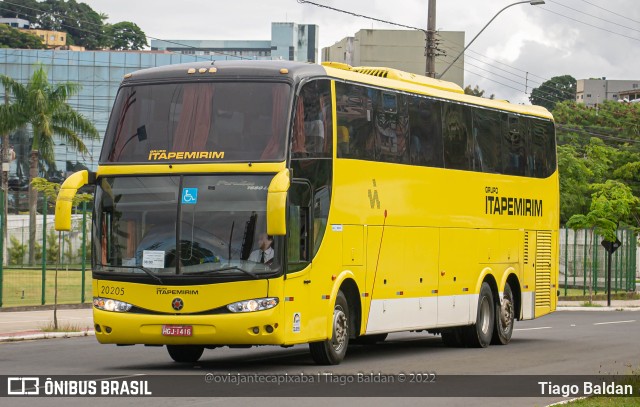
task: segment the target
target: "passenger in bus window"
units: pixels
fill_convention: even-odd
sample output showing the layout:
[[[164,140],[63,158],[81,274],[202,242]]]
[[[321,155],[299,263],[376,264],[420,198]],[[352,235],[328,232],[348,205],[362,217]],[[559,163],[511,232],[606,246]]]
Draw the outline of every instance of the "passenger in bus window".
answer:
[[[249,256],[248,260],[256,263],[261,263],[271,265],[275,254],[273,247],[273,237],[265,233],[261,233],[258,241],[259,249],[253,251]]]

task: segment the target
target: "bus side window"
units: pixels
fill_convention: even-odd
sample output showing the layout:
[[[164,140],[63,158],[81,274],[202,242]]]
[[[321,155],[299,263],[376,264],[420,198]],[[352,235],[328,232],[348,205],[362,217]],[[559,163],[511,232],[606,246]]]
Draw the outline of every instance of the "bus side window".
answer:
[[[378,90],[368,89],[362,86],[352,85],[336,82],[336,102],[337,120],[339,128],[344,127],[342,134],[347,136],[342,139],[349,144],[340,146],[338,152],[338,158],[348,158],[368,160],[375,160],[376,156],[375,151],[375,139],[373,125],[373,100],[377,99],[379,92]]]
[[[409,111],[410,143],[409,147],[410,155],[410,164],[417,165],[442,168],[444,166],[443,159],[443,155],[441,119],[441,102],[431,99],[415,96],[409,96]]]
[[[553,130],[553,124],[537,119],[530,119],[531,130],[529,134],[529,141],[528,146],[529,176],[541,178],[545,178],[552,174],[555,169],[555,142]]]
[[[294,272],[303,269],[308,263],[310,259],[311,229],[310,217],[311,213],[311,188],[309,184],[305,182],[299,182],[293,181],[289,190],[289,206],[287,227],[288,227],[287,243],[288,257],[288,272]]]
[[[499,137],[501,130],[500,116],[498,112],[486,109],[476,108],[473,112],[473,127],[474,149],[474,171],[493,173],[500,173],[502,170],[500,162],[501,158],[501,142]]]
[[[471,128],[471,111],[470,107],[453,103],[445,103],[443,107],[443,113],[442,117],[443,123],[443,136],[445,168],[464,170],[468,170],[472,169],[473,146],[473,141],[470,134]]]
[[[328,80],[317,80],[309,83],[305,84],[300,93],[296,106],[296,115],[294,124],[293,151],[295,157],[315,157],[319,156],[324,157],[331,157],[331,152],[332,142],[331,138],[332,132],[332,115],[330,83]]]
[[[503,114],[503,120],[507,121],[503,123],[502,143],[503,167],[503,174],[525,176],[525,161],[526,157],[525,152],[525,139],[528,128],[525,123],[521,124],[524,119],[518,116],[510,114]]]

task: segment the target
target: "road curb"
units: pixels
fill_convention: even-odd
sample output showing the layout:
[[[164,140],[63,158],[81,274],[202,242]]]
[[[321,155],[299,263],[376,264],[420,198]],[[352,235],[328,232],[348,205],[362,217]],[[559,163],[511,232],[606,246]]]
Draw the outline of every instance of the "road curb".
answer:
[[[48,339],[65,338],[80,337],[91,336],[95,335],[95,330],[86,330],[88,331],[76,332],[44,332],[38,333],[22,334],[18,333],[13,335],[6,335],[0,336],[0,342],[13,342],[29,340]]]
[[[640,311],[640,307],[608,307],[604,306],[600,307],[589,307],[569,306],[564,307],[557,307],[556,311],[577,311],[600,312],[624,311]]]

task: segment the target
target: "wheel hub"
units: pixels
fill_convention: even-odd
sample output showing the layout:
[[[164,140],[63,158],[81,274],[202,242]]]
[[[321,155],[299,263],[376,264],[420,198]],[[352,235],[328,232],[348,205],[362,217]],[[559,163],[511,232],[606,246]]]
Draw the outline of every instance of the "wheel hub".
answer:
[[[504,298],[501,306],[500,319],[501,325],[504,331],[508,331],[511,325],[513,318],[513,305],[510,299]]]
[[[348,332],[347,318],[346,315],[342,309],[336,309],[334,313],[334,318],[333,325],[334,329],[332,339],[332,344],[335,351],[339,352],[343,349],[346,344]]]

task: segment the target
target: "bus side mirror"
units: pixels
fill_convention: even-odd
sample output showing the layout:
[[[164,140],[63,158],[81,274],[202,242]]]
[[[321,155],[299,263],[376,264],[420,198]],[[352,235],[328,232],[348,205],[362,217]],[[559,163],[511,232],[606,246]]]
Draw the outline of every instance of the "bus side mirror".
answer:
[[[55,215],[55,231],[70,231],[71,225],[71,219],[73,200],[79,188],[89,183],[89,171],[83,170],[74,173],[65,180],[60,189],[56,200]]]
[[[290,174],[288,169],[284,169],[274,176],[269,186],[267,194],[267,235],[278,236],[286,235],[286,210],[287,194],[290,184]]]

